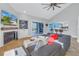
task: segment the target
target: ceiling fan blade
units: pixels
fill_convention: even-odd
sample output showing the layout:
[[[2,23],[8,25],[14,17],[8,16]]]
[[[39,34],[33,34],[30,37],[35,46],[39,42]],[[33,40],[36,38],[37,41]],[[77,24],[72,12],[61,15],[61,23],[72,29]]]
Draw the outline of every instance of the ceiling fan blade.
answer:
[[[43,8],[43,9],[48,8],[48,6],[44,7]]]
[[[54,7],[53,5],[53,9],[54,11]]]
[[[51,7],[51,6],[47,9],[48,11]]]
[[[64,3],[45,3],[47,4],[43,4],[41,5],[46,5],[43,9],[47,8],[45,9],[49,10],[51,7],[54,11],[55,9],[55,7],[61,8],[61,5],[59,4],[66,4]]]
[[[61,8],[61,7],[56,5],[56,7]]]

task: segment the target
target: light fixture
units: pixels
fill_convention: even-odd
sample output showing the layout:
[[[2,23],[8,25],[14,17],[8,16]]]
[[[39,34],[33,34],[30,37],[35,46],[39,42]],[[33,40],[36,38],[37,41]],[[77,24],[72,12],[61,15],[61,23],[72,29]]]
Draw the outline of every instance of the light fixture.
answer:
[[[52,8],[54,11],[55,9],[55,7],[61,8],[61,6],[60,5],[65,3],[48,3],[44,4],[41,4],[46,6],[42,9],[46,9],[47,7],[47,11],[48,10]]]
[[[24,13],[26,13],[25,9],[23,12]]]

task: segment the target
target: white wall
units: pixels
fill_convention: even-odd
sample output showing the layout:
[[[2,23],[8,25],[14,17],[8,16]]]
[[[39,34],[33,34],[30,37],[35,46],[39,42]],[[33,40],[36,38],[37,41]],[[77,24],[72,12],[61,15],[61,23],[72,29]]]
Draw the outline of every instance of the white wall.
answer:
[[[19,21],[20,20],[27,20],[28,22],[28,29],[19,29],[19,33],[18,31],[19,35],[18,33],[19,37],[20,38],[28,36],[32,36],[32,22],[40,22],[44,24],[44,32],[45,34],[47,31],[47,27],[45,25],[48,21],[46,21],[43,19],[30,16],[29,16],[26,14],[21,14],[20,17]]]
[[[8,10],[7,7],[8,8],[7,4],[0,4],[0,47],[3,46],[4,43],[3,38],[3,32],[1,30],[1,10]],[[6,7],[7,8],[5,8],[5,7]]]
[[[21,38],[29,36],[31,36],[32,30],[32,22],[35,21],[39,22],[43,22],[44,24],[48,22],[49,21],[44,21],[44,19],[34,17],[26,15],[27,14],[23,14],[19,13],[13,9],[7,4],[0,4],[0,9],[3,10],[8,11],[17,16],[18,18],[18,20],[27,20],[28,22],[28,29],[19,29],[14,31],[18,31],[18,37]],[[0,46],[3,46],[4,41],[3,40],[3,31],[0,30],[1,31],[0,34]],[[47,32],[45,25],[44,27],[44,33]],[[1,16],[0,18],[1,20]],[[1,21],[0,23],[1,24]],[[19,27],[19,24],[18,25]],[[1,25],[0,26],[1,28]],[[6,32],[7,32],[7,31],[6,30]]]
[[[41,19],[35,18],[28,18],[30,19],[29,23],[30,21],[31,23],[28,25],[31,25],[31,26],[28,27],[31,27],[28,29],[32,30],[32,24],[32,22],[39,22],[43,23],[44,25],[44,29],[43,27],[44,32],[42,33],[46,33],[47,32],[47,28],[46,28],[45,24],[48,23],[48,22],[40,18]]]
[[[3,36],[2,38],[3,35],[1,31],[0,32],[0,47],[3,46],[4,41],[3,43]]]
[[[79,42],[79,15],[78,18],[78,24],[77,28],[78,26],[77,31],[78,31],[77,36],[78,34],[77,39],[78,37],[77,41]]]
[[[77,4],[74,3],[72,4],[68,7],[66,8],[58,14],[55,16],[51,18],[50,22],[56,21],[63,22],[69,25],[69,31],[65,33],[68,34],[74,37],[77,37],[77,28],[78,22],[77,24],[79,13],[79,4],[75,3]]]

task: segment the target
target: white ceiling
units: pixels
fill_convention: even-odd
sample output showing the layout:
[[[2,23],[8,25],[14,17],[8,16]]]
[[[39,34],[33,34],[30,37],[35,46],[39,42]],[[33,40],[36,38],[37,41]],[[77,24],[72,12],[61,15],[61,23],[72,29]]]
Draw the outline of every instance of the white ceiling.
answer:
[[[59,5],[62,7],[60,8],[55,7],[55,8],[54,12],[52,8],[49,10],[44,9],[42,8],[46,6],[42,5],[40,4],[42,3],[12,3],[14,4],[10,4],[15,10],[21,13],[25,13],[23,12],[26,11],[26,14],[29,15],[36,17],[44,18],[45,19],[49,19],[61,11],[65,8],[71,4],[63,4]]]

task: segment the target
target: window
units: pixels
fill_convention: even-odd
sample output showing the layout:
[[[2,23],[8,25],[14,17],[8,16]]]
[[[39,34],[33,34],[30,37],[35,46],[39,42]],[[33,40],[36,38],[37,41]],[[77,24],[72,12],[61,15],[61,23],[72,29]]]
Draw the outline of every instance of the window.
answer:
[[[43,23],[35,22],[33,22],[32,25],[32,31],[33,35],[42,34],[43,34]]]
[[[62,27],[62,23],[58,22],[54,22],[50,24],[49,24],[48,28],[50,33],[51,33],[55,32],[52,30],[59,29]]]

